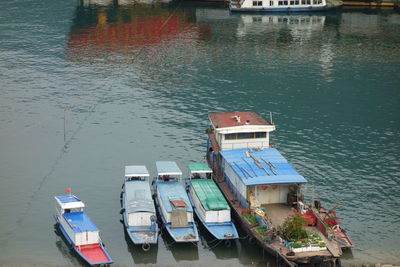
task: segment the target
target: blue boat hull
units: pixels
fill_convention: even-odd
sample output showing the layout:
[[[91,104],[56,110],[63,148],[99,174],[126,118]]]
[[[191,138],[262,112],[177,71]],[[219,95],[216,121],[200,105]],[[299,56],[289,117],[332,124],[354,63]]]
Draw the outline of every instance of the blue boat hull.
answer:
[[[184,227],[174,228],[171,227],[171,223],[167,223],[166,220],[163,215],[158,202],[157,198],[155,199],[156,205],[162,221],[167,231],[173,240],[178,243],[193,242],[197,242],[199,241],[199,237],[198,230],[196,224],[190,222],[188,227]],[[194,238],[189,238],[192,237]]]
[[[217,239],[220,240],[226,240],[235,239],[239,238],[239,236],[236,228],[233,222],[215,223],[206,223],[202,218],[200,215],[198,210],[194,204],[192,197],[189,192],[188,196],[197,217],[202,224],[209,232],[212,235]],[[187,186],[191,186],[189,182]]]
[[[69,244],[80,257],[90,265],[109,264],[113,263],[110,256],[106,250],[105,249],[102,243],[98,244],[102,247],[101,248],[110,260],[111,261],[97,262],[93,262],[88,259],[85,255],[83,255],[75,245],[67,233],[64,228],[61,224],[57,216],[54,215],[54,218],[59,229]]]
[[[128,223],[127,214],[124,210],[123,215],[123,221],[125,228],[126,231],[130,239],[134,245],[153,244],[157,244],[158,242],[158,236],[159,230],[158,226],[156,222],[153,223],[155,224],[151,227],[139,227],[129,226]],[[121,195],[121,209],[125,209],[125,204],[123,198],[123,192]]]

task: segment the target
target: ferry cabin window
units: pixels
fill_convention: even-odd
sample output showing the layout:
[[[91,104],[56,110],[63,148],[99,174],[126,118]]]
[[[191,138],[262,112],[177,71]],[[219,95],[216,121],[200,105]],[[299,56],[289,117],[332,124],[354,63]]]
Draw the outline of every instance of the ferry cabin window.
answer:
[[[225,140],[229,140],[244,139],[264,138],[266,138],[266,132],[252,132],[250,133],[241,133],[225,134]]]
[[[262,6],[262,1],[253,1],[253,6]]]
[[[270,2],[270,6],[274,6],[273,2],[274,3],[275,2],[271,1]]]

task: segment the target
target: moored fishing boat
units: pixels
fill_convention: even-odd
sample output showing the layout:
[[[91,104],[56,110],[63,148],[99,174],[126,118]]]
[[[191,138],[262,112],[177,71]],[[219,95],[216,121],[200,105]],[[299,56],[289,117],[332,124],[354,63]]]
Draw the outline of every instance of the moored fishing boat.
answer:
[[[121,199],[121,211],[126,231],[134,245],[141,245],[144,251],[148,251],[152,244],[156,244],[158,240],[158,235],[159,231],[157,223],[156,212],[149,182],[149,174],[147,168],[144,166],[125,166],[125,180],[120,197]]]
[[[182,173],[176,163],[171,161],[157,161],[156,164],[158,176],[154,182],[155,192],[155,200],[162,222],[170,236],[172,237],[174,241],[179,243],[188,242],[199,242],[199,236],[197,227],[194,221],[193,210],[186,192],[181,180],[182,178]]]
[[[323,11],[333,9],[341,6],[343,1],[329,0],[231,0],[229,5],[230,11],[237,12],[300,12]]]
[[[89,217],[83,210],[85,206],[83,202],[74,195],[68,194],[70,195],[55,196],[56,204],[57,205],[56,210],[55,219],[58,227],[68,242],[83,260],[85,260],[88,264],[93,265],[109,264],[113,262],[110,256],[105,249],[99,235],[99,230]]]
[[[187,186],[189,193],[189,198],[192,204],[197,217],[207,230],[218,240],[225,240],[227,245],[229,245],[231,240],[237,239],[239,236],[235,226],[231,219],[231,213],[230,208],[220,190],[215,183],[213,179],[211,179],[212,171],[206,164],[200,163],[189,163],[190,178],[187,181]]]
[[[331,232],[330,226],[324,221],[325,233],[318,223],[321,210],[304,204],[304,198],[301,188],[307,182],[275,148],[271,148],[269,144],[269,133],[275,130],[275,126],[272,122],[272,114],[269,122],[258,114],[253,112],[209,113],[211,127],[207,130],[208,136],[207,159],[214,172],[217,184],[226,197],[243,229],[261,246],[270,253],[277,256],[285,264],[291,266],[302,264],[330,262],[334,265],[340,264],[340,256],[342,255],[341,244]],[[294,236],[288,234],[286,226],[298,222],[299,229]]]

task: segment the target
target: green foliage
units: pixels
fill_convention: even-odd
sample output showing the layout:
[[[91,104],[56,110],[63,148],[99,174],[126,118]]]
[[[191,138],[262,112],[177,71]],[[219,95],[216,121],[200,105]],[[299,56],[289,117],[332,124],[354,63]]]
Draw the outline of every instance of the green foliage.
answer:
[[[249,223],[253,225],[253,224],[257,224],[257,220],[255,216],[250,214],[243,214],[243,215]]]
[[[324,242],[320,242],[322,243],[319,243],[319,247],[320,247],[323,248],[321,247],[326,247],[326,244]]]
[[[264,236],[266,231],[264,227],[262,226],[259,226],[255,227],[256,231],[261,235]]]
[[[307,240],[307,241],[304,242],[308,242],[308,236],[306,231],[305,228],[305,221],[304,217],[297,214],[295,214],[295,215],[286,219],[283,224],[280,228],[279,230],[284,238],[289,241],[294,241],[302,239]]]
[[[291,244],[291,247],[294,248],[298,248],[302,247],[302,245],[298,243],[295,243]]]

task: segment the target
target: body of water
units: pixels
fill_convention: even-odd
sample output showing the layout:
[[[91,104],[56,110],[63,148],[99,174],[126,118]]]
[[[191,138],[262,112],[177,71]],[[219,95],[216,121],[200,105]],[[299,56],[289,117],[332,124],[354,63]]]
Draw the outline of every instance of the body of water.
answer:
[[[198,246],[176,246],[164,232],[157,247],[147,253],[133,247],[126,237],[121,222],[119,198],[125,165],[145,164],[155,176],[155,160],[174,160],[187,173],[186,166],[191,161],[204,161],[206,140],[205,129],[208,125],[207,113],[251,110],[266,115],[272,110],[277,129],[271,141],[308,181],[307,200],[320,199],[325,206],[334,206],[357,247],[342,260],[346,264],[369,262],[400,263],[400,202],[398,196],[400,189],[400,112],[400,15],[390,10],[340,10],[335,12],[291,15],[230,14],[226,7],[182,2],[125,3],[114,1],[94,2],[34,0],[3,0],[0,18],[0,265],[74,265],[82,263],[55,231],[53,217],[55,202],[52,196],[61,194],[68,188],[86,203],[86,210],[100,229],[102,238],[117,265],[150,264],[160,266],[275,266],[275,259],[263,253],[257,246],[249,246],[243,238],[230,248],[215,245],[206,233]]]

